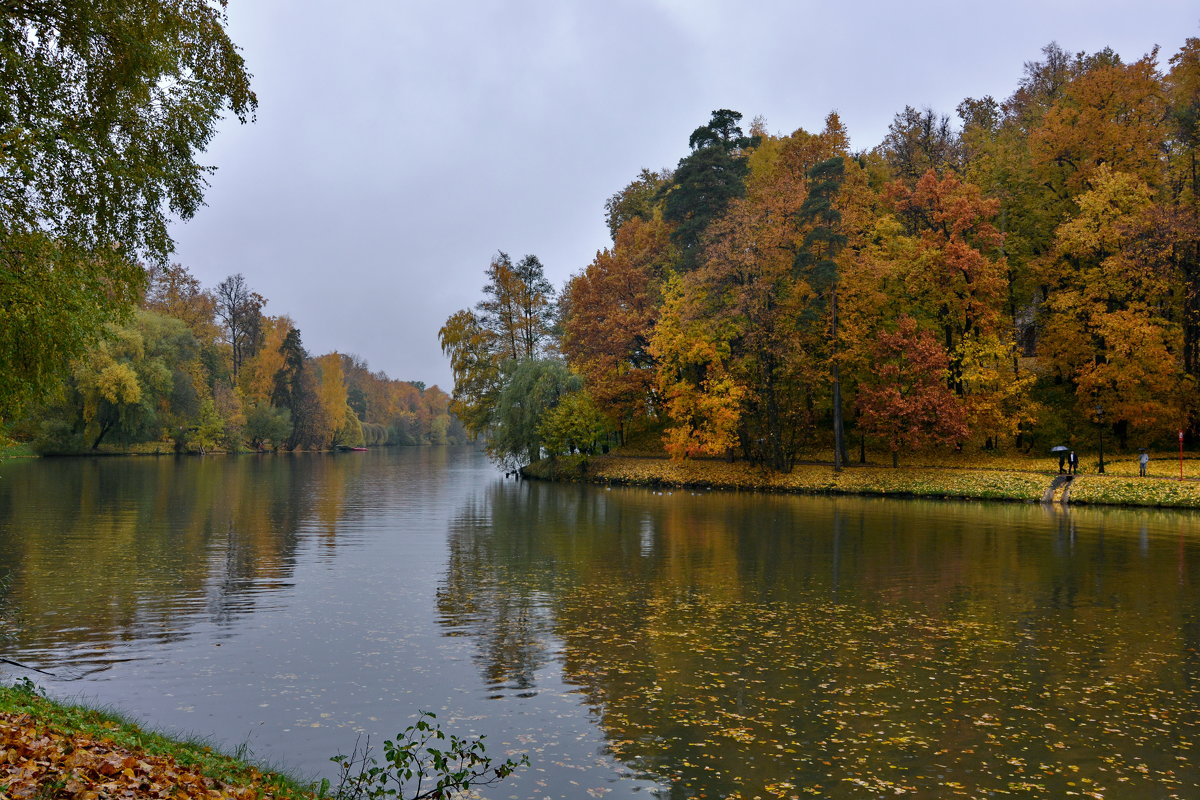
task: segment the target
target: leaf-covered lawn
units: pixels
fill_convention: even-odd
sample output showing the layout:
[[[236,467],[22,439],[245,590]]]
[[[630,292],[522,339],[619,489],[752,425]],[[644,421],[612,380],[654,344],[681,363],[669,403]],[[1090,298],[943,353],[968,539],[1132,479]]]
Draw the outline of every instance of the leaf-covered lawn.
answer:
[[[800,465],[787,474],[774,473],[740,462],[730,463],[710,460],[676,461],[609,456],[592,460],[587,468],[590,479],[622,483],[682,486],[701,486],[726,489],[966,498],[1032,501],[1040,499],[1050,480],[1045,474],[1007,470],[957,470],[930,468],[851,467],[838,474],[827,465]]]
[[[268,800],[275,798],[307,799],[314,796],[284,776],[259,770],[239,760],[218,753],[202,745],[175,741],[93,710],[61,705],[18,689],[0,688],[0,798],[74,798],[78,800],[131,797],[142,798]]]
[[[836,474],[828,464],[801,464],[785,475],[743,462],[728,462],[712,459],[676,460],[612,455],[589,459],[582,474],[577,459],[559,459],[553,474],[545,461],[527,469],[533,477],[587,480],[638,485],[711,488],[735,490],[1001,500],[1039,502],[1057,473],[1056,463],[1048,470],[1040,461],[1017,456],[982,460],[970,467],[947,459],[939,466],[903,466],[899,468],[853,465]],[[1200,508],[1200,481],[1157,478],[1155,467],[1164,467],[1162,460],[1151,462],[1150,478],[1137,478],[1137,462],[1129,459],[1107,462],[1107,475],[1082,473],[1075,478],[1069,499],[1071,503]],[[1193,462],[1185,461],[1185,477]]]
[[[1093,504],[1155,506],[1189,508],[1200,508],[1200,483],[1189,480],[1181,481],[1168,479],[1125,477],[1110,474],[1105,476],[1080,475],[1074,482],[1071,489],[1070,502],[1077,504]]]

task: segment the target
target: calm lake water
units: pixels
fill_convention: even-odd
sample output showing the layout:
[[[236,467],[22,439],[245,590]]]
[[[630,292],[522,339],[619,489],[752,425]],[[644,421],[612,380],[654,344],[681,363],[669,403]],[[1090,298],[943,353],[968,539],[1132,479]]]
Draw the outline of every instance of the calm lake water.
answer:
[[[1029,506],[654,491],[508,482],[478,453],[467,448],[402,448],[360,454],[49,460],[0,462],[0,598],[15,629],[3,652],[56,674],[33,677],[53,695],[111,704],[159,728],[197,733],[312,776],[334,773],[328,756],[349,751],[361,733],[380,743],[427,709],[453,734],[485,734],[491,756],[529,754],[531,767],[487,792],[489,798],[784,797],[1200,797],[1200,516],[1181,512],[1058,510]]]

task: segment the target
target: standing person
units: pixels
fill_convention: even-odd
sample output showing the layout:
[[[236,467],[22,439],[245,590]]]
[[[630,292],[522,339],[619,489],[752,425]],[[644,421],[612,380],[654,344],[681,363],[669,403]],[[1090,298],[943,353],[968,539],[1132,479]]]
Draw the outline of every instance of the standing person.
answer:
[[[1059,459],[1058,470],[1059,474],[1063,474],[1065,470],[1064,469],[1064,463],[1066,456],[1065,452],[1059,451]]]
[[[1078,457],[1075,452],[1076,451],[1071,450],[1068,455],[1069,473],[1073,475],[1077,473],[1078,461]]]
[[[1139,473],[1141,477],[1147,477],[1147,468],[1149,459],[1148,452],[1142,450],[1139,457]]]

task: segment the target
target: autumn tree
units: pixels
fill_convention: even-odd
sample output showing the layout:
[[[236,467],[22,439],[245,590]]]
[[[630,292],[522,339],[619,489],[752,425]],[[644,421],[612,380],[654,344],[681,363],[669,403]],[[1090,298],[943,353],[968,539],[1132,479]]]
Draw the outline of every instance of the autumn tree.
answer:
[[[118,431],[127,441],[149,428],[153,404],[148,396],[150,387],[143,387],[134,364],[144,358],[144,342],[139,332],[132,328],[120,328],[113,326],[100,346],[75,362],[72,372],[72,390],[78,397],[79,418],[72,421],[83,438],[82,445],[94,451],[111,432]]]
[[[783,470],[789,469],[801,444],[811,434],[817,406],[827,407],[828,382],[821,377],[820,346],[828,334],[807,315],[813,288],[795,276],[795,260],[805,232],[799,211],[809,191],[808,170],[846,146],[837,116],[830,115],[825,132],[814,135],[800,130],[785,138],[763,138],[750,156],[746,196],[732,201],[727,211],[707,227],[702,265],[674,279],[652,340],[651,352],[658,362],[658,388],[671,420],[664,437],[669,451],[676,457],[729,452],[737,446],[747,458]]]
[[[569,281],[563,295],[563,351],[571,365],[587,382],[591,396],[623,436],[628,427],[646,423],[656,411],[654,360],[649,351],[650,340],[661,302],[661,285],[678,254],[670,239],[670,227],[655,213],[648,219],[632,217],[617,230],[613,248],[600,251],[586,269]]]
[[[656,172],[643,168],[637,178],[620,191],[611,196],[605,203],[605,220],[614,243],[622,226],[635,219],[647,222],[654,218],[656,210],[660,209],[661,197],[665,190],[669,186],[673,176],[669,169]]]
[[[6,4],[0,19],[0,359],[0,419],[11,419],[29,400],[44,396],[68,362],[98,341],[106,324],[128,320],[145,282],[139,259],[162,263],[173,247],[167,228],[171,217],[189,218],[201,204],[207,169],[194,157],[208,145],[219,119],[227,109],[244,121],[256,106],[243,60],[225,32],[224,2],[149,1],[133,11],[126,2],[53,0],[47,2]]]
[[[216,320],[216,298],[183,266],[178,264],[166,265],[152,264],[147,269],[148,285],[142,308],[182,321],[194,335],[199,352],[198,362],[190,366],[192,382],[203,388],[202,404],[211,404],[212,408],[204,413],[222,421],[219,427],[225,445],[238,447],[237,433],[241,420],[241,403],[236,390],[230,385],[228,370],[219,344],[220,332]],[[205,447],[214,447],[221,443],[207,435]],[[217,427],[210,421],[199,426],[212,433]],[[176,446],[182,446],[184,437],[176,436]]]
[[[143,308],[176,318],[184,322],[200,342],[213,341],[219,334],[215,325],[216,299],[212,293],[204,289],[199,280],[180,264],[159,265],[153,264],[147,267],[147,288],[143,302]]]
[[[1004,105],[1004,115],[1011,119],[1027,133],[1035,128],[1053,104],[1059,100],[1068,85],[1079,73],[1082,67],[1081,56],[1074,56],[1056,42],[1051,42],[1041,49],[1042,60],[1025,62],[1022,77],[1017,88]]]
[[[901,449],[916,449],[933,444],[951,444],[962,439],[967,433],[963,409],[947,385],[946,376],[948,363],[945,352],[931,332],[918,329],[914,318],[901,316],[894,331],[880,329],[870,350],[872,367],[857,396],[859,424],[866,434],[881,441],[891,453],[893,467],[897,466]]]
[[[1000,250],[1003,238],[993,225],[999,202],[985,197],[979,188],[952,175],[939,179],[933,171],[927,172],[911,190],[898,182],[888,189],[905,234],[896,239],[891,259],[893,280],[905,296],[898,304],[923,323],[939,330],[949,367],[948,384],[955,394],[963,398],[971,419],[981,434],[993,438],[1015,434],[1023,416],[1024,395],[1032,376],[1021,374],[1016,354],[1015,322],[1011,315],[1008,265]]]
[[[485,434],[492,422],[492,415],[508,376],[518,364],[542,356],[551,330],[554,315],[553,288],[545,278],[542,263],[530,254],[514,264],[506,253],[500,252],[489,264],[483,299],[471,310],[461,310],[451,315],[438,333],[443,352],[450,357],[455,382],[453,410],[473,436]]]
[[[1200,38],[1191,37],[1170,60],[1171,68],[1165,79],[1168,101],[1167,151],[1168,155],[1167,190],[1158,214],[1169,220],[1174,242],[1170,255],[1183,284],[1183,307],[1181,315],[1183,330],[1183,362],[1185,372],[1194,379],[1200,378]]]
[[[220,433],[221,422],[215,415],[197,361],[198,346],[194,336],[181,320],[146,311],[139,311],[129,326],[108,325],[105,337],[88,352],[72,361],[70,375],[58,400],[42,410],[37,447],[46,452],[67,452],[96,449],[105,441],[125,444],[170,438],[177,450],[182,450],[202,432],[215,439]]]
[[[278,316],[262,316],[260,323],[260,336],[261,344],[253,355],[244,362],[240,371],[237,386],[241,394],[249,404],[269,403],[275,389],[275,376],[284,367],[284,342],[288,334],[296,327],[294,321],[286,315]]]
[[[1061,198],[1071,197],[1087,190],[1092,173],[1102,165],[1137,176],[1151,185],[1157,185],[1161,179],[1163,127],[1166,116],[1163,86],[1156,67],[1157,50],[1126,66],[1112,51],[1103,51],[1087,59],[1080,57],[1079,74],[1067,84],[1030,135],[1030,146],[1034,165],[1042,182]]]
[[[1054,249],[1044,263],[1042,274],[1048,288],[1039,354],[1048,368],[1073,391],[1077,411],[1083,419],[1098,402],[1104,407],[1124,445],[1130,427],[1153,433],[1173,427],[1182,416],[1180,404],[1185,387],[1182,359],[1182,333],[1177,314],[1172,313],[1179,281],[1169,255],[1175,244],[1161,233],[1151,188],[1137,176],[1101,166],[1092,173],[1092,189],[1078,196],[1079,213],[1059,226]]]
[[[318,394],[327,427],[322,438],[324,446],[362,446],[364,438],[361,423],[348,401],[349,397],[343,367],[343,355],[335,352],[311,360],[318,373]]]
[[[657,362],[657,387],[671,422],[664,434],[664,448],[673,457],[679,459],[704,455],[723,455],[736,446],[745,390],[731,375],[728,324],[713,324],[694,313],[680,277],[673,277],[665,287],[664,305],[650,343],[650,352]]]
[[[487,271],[488,281],[483,290],[484,298],[476,306],[480,322],[492,335],[497,354],[501,359],[520,360],[532,358],[538,355],[550,329],[552,314],[553,288],[544,276],[544,269],[536,256],[527,255],[514,265],[506,253],[500,252],[492,261]]]

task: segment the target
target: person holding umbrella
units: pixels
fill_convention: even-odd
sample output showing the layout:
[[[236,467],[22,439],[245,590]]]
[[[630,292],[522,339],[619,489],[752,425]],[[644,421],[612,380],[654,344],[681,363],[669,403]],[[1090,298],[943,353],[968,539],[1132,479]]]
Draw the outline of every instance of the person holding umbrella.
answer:
[[[1064,469],[1068,448],[1064,446],[1056,446],[1050,449],[1052,453],[1057,453],[1059,458],[1058,469],[1059,474],[1063,474],[1065,470]]]

